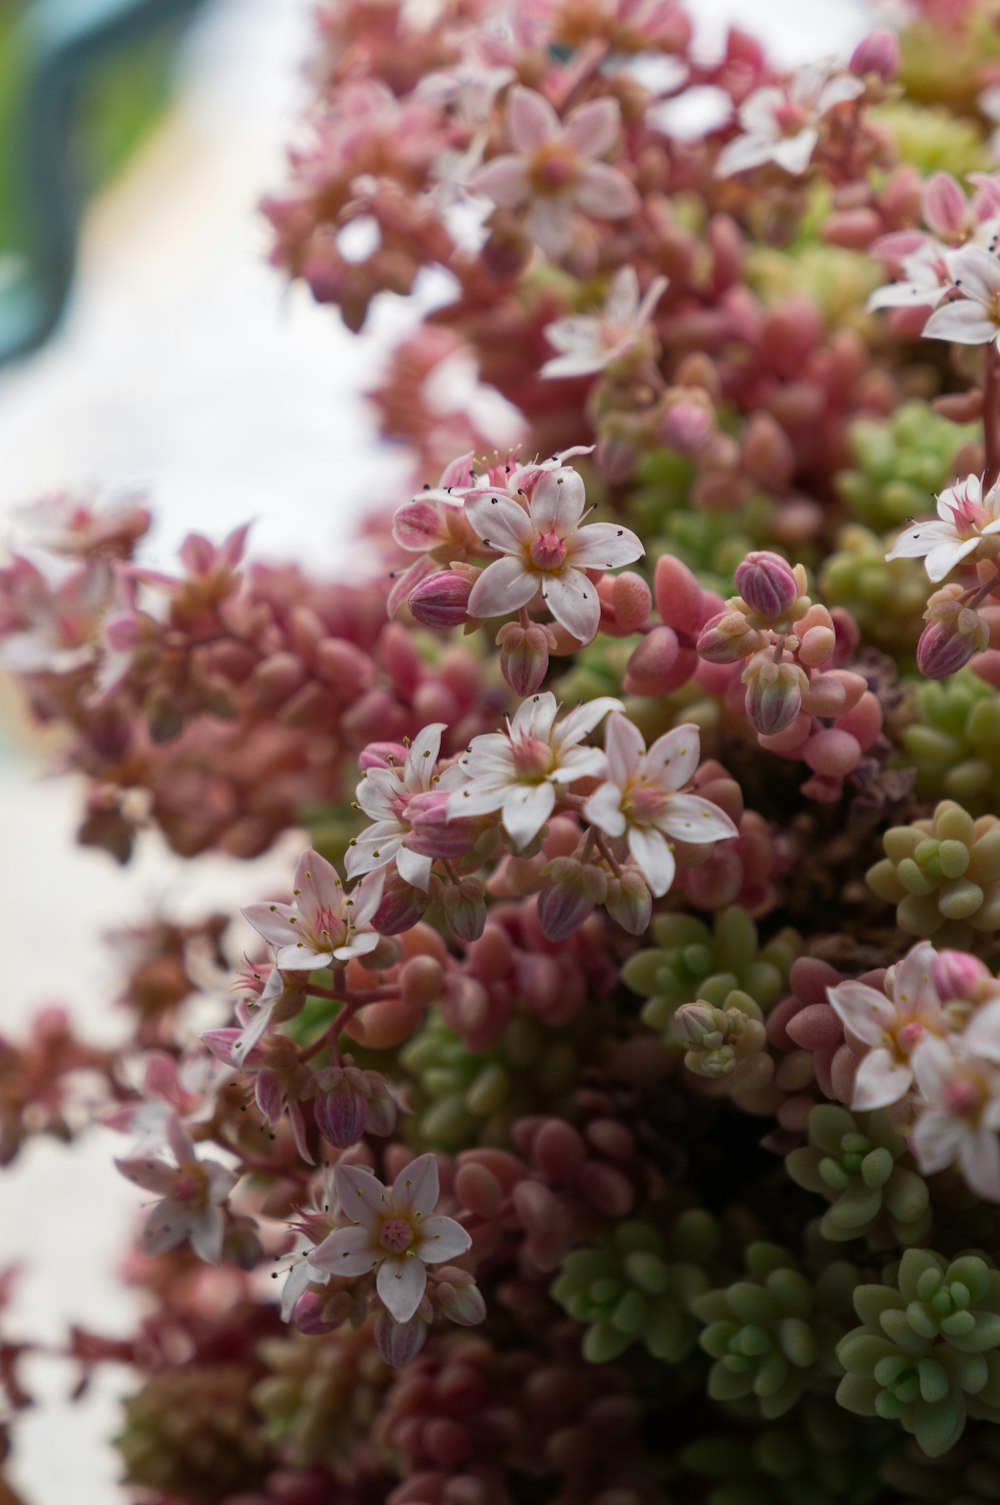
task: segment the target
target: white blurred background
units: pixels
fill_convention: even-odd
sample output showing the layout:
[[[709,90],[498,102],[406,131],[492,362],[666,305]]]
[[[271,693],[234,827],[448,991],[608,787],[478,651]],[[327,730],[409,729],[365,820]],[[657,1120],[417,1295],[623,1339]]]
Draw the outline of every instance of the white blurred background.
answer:
[[[0,374],[0,526],[12,508],[49,489],[91,487],[106,492],[149,490],[159,518],[149,562],[167,565],[182,535],[193,527],[217,536],[253,517],[252,548],[330,567],[342,559],[353,522],[373,503],[391,501],[405,471],[400,457],[379,450],[361,398],[391,337],[411,315],[398,307],[379,308],[372,332],[359,340],[265,265],[267,231],[254,206],[263,189],[281,183],[283,151],[305,96],[300,67],[310,47],[310,0],[214,0],[190,34],[172,107],[146,145],[90,209],[71,307],[58,333],[40,353]],[[44,1003],[65,1002],[93,1038],[111,1040],[121,1026],[110,1006],[116,978],[99,936],[158,907],[180,917],[246,901],[290,870],[287,849],[252,866],[204,860],[188,868],[150,841],[126,871],[72,843],[79,792],[68,782],[41,779],[25,729],[0,718],[0,844],[4,866],[0,929],[5,984],[0,992],[0,1030],[18,1036],[31,1012]],[[136,1315],[114,1274],[137,1216],[139,1196],[110,1165],[121,1141],[100,1131],[72,1149],[35,1142],[0,1179],[0,1266],[24,1264],[12,1330],[56,1344],[73,1319],[112,1333],[128,1333]],[[10,1479],[29,1505],[111,1505],[126,1498],[109,1441],[119,1422],[116,1396],[126,1377],[110,1375],[78,1406],[67,1403],[68,1375],[60,1365],[39,1358],[30,1370],[46,1399],[17,1425]],[[706,49],[732,19],[765,36],[776,56],[788,63],[845,53],[873,22],[873,6],[858,0],[691,0]]]

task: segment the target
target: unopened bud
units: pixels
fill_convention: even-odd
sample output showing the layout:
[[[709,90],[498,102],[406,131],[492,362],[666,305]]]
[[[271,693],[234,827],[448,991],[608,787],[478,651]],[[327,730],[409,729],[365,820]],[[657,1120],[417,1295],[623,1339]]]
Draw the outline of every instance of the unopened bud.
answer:
[[[396,742],[381,741],[369,743],[359,755],[359,767],[364,772],[371,768],[401,768],[405,765],[408,754],[405,745]]]
[[[938,170],[927,182],[922,193],[922,208],[925,221],[934,234],[952,242],[963,237],[969,216],[969,205],[965,194],[960,185],[950,173]]]
[[[763,633],[751,627],[746,618],[741,612],[733,610],[720,613],[708,621],[700,634],[696,645],[699,656],[711,663],[722,664],[735,663],[757,652],[766,640]]]
[[[393,872],[387,877],[381,902],[373,920],[373,926],[384,936],[393,936],[409,930],[421,919],[430,902],[427,894],[407,883]]]
[[[552,941],[563,940],[581,926],[598,903],[602,903],[607,893],[607,877],[601,869],[571,857],[560,857],[548,862],[543,870],[545,881],[539,895],[538,906],[539,923],[545,936]]]
[[[689,1048],[708,1049],[721,1045],[724,1039],[728,1022],[725,1012],[702,1000],[680,1006],[674,1017],[674,1031],[678,1039]]]
[[[485,1301],[472,1276],[467,1272],[452,1266],[446,1266],[438,1272],[438,1278],[432,1292],[433,1304],[440,1314],[458,1325],[467,1326],[477,1325],[485,1320],[487,1310]]]
[[[419,583],[408,599],[408,605],[414,617],[423,625],[440,630],[446,630],[460,626],[468,620],[467,607],[472,584],[467,577],[455,571],[448,570],[431,575]]]
[[[636,869],[630,868],[623,872],[620,879],[609,880],[605,907],[608,913],[623,930],[632,935],[643,935],[648,928],[652,912],[652,898],[645,880]]]
[[[946,949],[936,954],[932,964],[932,976],[935,987],[942,1001],[961,999],[975,1000],[982,982],[992,979],[992,975],[984,963],[970,954],[956,950]]]
[[[442,896],[442,904],[449,927],[459,939],[470,943],[480,937],[485,926],[487,913],[483,886],[476,878],[462,878],[459,883],[445,885]]]
[[[799,587],[791,566],[778,554],[768,551],[753,551],[736,568],[735,579],[736,590],[753,612],[768,622],[773,622],[787,614],[799,596]]]
[[[795,719],[801,707],[802,693],[808,683],[805,672],[790,660],[776,662],[766,651],[755,655],[744,671],[742,681],[747,686],[746,699],[746,712],[758,734],[772,736],[786,729]]]
[[[859,77],[874,75],[886,83],[891,81],[898,72],[901,58],[899,42],[894,32],[880,27],[866,35],[856,46],[849,63],[849,71]]]
[[[681,455],[694,458],[704,447],[715,429],[715,413],[710,399],[704,390],[693,388],[674,388],[667,396],[660,431],[663,442]]]
[[[555,643],[554,634],[546,627],[534,623],[526,628],[516,622],[508,622],[500,630],[495,641],[501,649],[500,661],[501,671],[506,681],[518,696],[526,697],[536,693],[543,683],[549,666],[549,654]]]
[[[380,1311],[376,1320],[374,1333],[376,1345],[383,1358],[392,1368],[403,1368],[414,1360],[424,1346],[428,1330],[427,1323],[418,1315],[403,1323],[398,1323],[384,1311]]]
[[[978,652],[984,651],[989,645],[989,626],[973,608],[963,605],[960,600],[952,598],[932,603],[925,614],[926,623],[917,646],[917,667],[927,678],[942,679],[958,671]]]
[[[314,1114],[317,1128],[324,1139],[337,1148],[345,1149],[359,1141],[365,1129],[368,1112],[368,1097],[363,1073],[354,1068],[328,1067],[316,1074],[317,1091],[313,1101]]]

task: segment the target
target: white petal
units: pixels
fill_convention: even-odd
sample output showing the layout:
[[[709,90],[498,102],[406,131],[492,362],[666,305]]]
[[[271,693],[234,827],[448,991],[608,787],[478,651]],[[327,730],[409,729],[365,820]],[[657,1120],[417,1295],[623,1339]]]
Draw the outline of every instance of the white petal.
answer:
[[[428,889],[433,863],[432,857],[418,854],[410,850],[403,844],[396,854],[396,866],[401,878],[412,886],[426,893]]]
[[[655,897],[662,897],[670,889],[676,870],[676,864],[667,842],[663,835],[656,830],[631,826],[628,832],[628,844],[630,853],[649,885],[651,891]]]
[[[891,1002],[878,990],[857,981],[846,981],[826,989],[828,1001],[849,1033],[862,1044],[877,1047],[883,1044],[885,1036],[897,1023],[896,1011]]]
[[[386,1258],[379,1268],[376,1285],[379,1296],[392,1317],[399,1323],[407,1322],[417,1311],[426,1289],[426,1268],[422,1260],[413,1255]]]
[[[310,1253],[308,1265],[328,1275],[355,1277],[365,1274],[374,1269],[383,1251],[376,1243],[372,1230],[362,1225],[336,1229]]]
[[[494,492],[481,492],[468,498],[465,505],[465,514],[474,529],[487,545],[499,550],[520,555],[522,547],[532,541],[535,531],[526,510],[510,497]]]
[[[913,1079],[912,1072],[908,1067],[895,1061],[888,1049],[880,1048],[870,1052],[863,1058],[856,1074],[851,1107],[855,1111],[868,1111],[891,1105],[904,1097],[911,1087]]]
[[[739,835],[738,829],[729,816],[719,807],[699,796],[688,794],[672,794],[665,810],[656,820],[657,827],[676,839],[700,844],[732,839]]]
[[[923,557],[940,544],[954,541],[956,536],[953,523],[940,521],[928,520],[907,529],[899,535],[892,549],[886,556],[887,563],[899,558],[910,558]]]
[[[475,787],[471,784],[453,792],[449,798],[447,810],[448,819],[486,815],[501,809],[508,791],[506,786]]]
[[[555,804],[555,789],[548,781],[534,785],[520,785],[511,790],[504,799],[502,821],[505,828],[517,848],[521,848],[533,839],[543,827]]]
[[[934,583],[941,581],[965,558],[974,552],[980,543],[977,537],[961,542],[943,542],[930,551],[925,560],[925,568],[929,579]]]
[[[626,820],[620,809],[622,794],[620,789],[616,783],[608,782],[599,787],[588,799],[583,809],[583,815],[589,823],[613,837],[619,837],[625,834]]]
[[[425,1153],[411,1161],[398,1176],[392,1188],[392,1207],[403,1213],[414,1212],[426,1217],[434,1211],[440,1197],[438,1160],[434,1153]]]
[[[810,162],[819,137],[818,131],[814,128],[807,128],[793,137],[783,139],[775,144],[770,155],[775,163],[791,174],[798,175],[804,173]]]
[[[220,1263],[224,1236],[224,1216],[217,1205],[209,1205],[190,1212],[188,1222],[188,1241],[194,1253],[206,1263],[216,1265]]]
[[[470,617],[486,618],[508,614],[528,605],[536,594],[543,577],[527,570],[520,558],[508,556],[491,563],[474,584],[469,598],[467,610]]]
[[[574,566],[581,568],[612,569],[632,562],[643,556],[645,550],[637,535],[630,530],[613,524],[591,524],[580,529],[567,541],[569,556]]]
[[[427,1219],[420,1227],[419,1259],[428,1264],[441,1263],[462,1256],[471,1246],[471,1236],[455,1219],[443,1216],[435,1216]]]
[[[523,153],[529,153],[564,134],[562,124],[553,106],[543,95],[534,90],[515,85],[511,90],[507,100],[507,128],[510,139],[516,150]]]
[[[624,714],[614,714],[609,720],[605,736],[605,747],[610,778],[621,790],[637,772],[645,751],[645,743],[641,733]]]
[[[909,1138],[910,1144],[920,1170],[924,1174],[933,1174],[946,1168],[953,1163],[964,1136],[963,1126],[948,1114],[935,1110],[923,1111]]]
[[[530,738],[545,741],[549,740],[558,711],[558,703],[552,692],[546,691],[531,696],[522,701],[510,723],[513,739]],[[513,756],[508,752],[507,757]]]
[[[980,1127],[966,1134],[961,1145],[959,1161],[970,1188],[980,1196],[990,1201],[1000,1202],[1000,1140],[995,1132],[987,1128]]]
[[[425,726],[414,739],[410,747],[407,758],[404,777],[405,786],[410,790],[419,789],[425,790],[429,788],[436,763],[439,756],[442,734],[448,724],[441,722]]]
[[[986,317],[980,304],[967,300],[962,300],[939,305],[931,315],[923,330],[924,337],[966,344],[988,343],[997,337],[999,327],[993,320]]]
[[[555,741],[561,750],[569,747],[591,733],[605,716],[612,712],[621,712],[623,708],[622,702],[613,697],[604,696],[583,702],[562,718],[557,729]]]
[[[561,538],[571,534],[580,520],[586,501],[584,483],[577,471],[567,467],[562,467],[544,473],[531,494],[530,511],[532,524],[540,532],[555,531]]]
[[[339,1206],[345,1217],[358,1222],[368,1228],[374,1227],[376,1222],[386,1211],[388,1200],[385,1187],[371,1172],[358,1166],[340,1164],[334,1170],[334,1185]]]
[[[1000,288],[1000,262],[983,247],[975,244],[969,244],[946,254],[945,261],[949,276],[960,289],[965,297],[980,305],[988,306]]]
[[[170,1199],[163,1199],[155,1204],[148,1215],[141,1236],[141,1244],[144,1253],[150,1256],[157,1256],[178,1247],[188,1237],[188,1210]]]
[[[546,575],[542,577],[542,598],[555,620],[583,645],[589,644],[595,638],[600,622],[600,603],[596,588],[586,575],[577,569],[565,567],[560,575]]]
[[[699,729],[695,724],[685,723],[660,737],[653,744],[646,755],[645,771],[656,778],[661,787],[671,792],[681,789],[693,778],[701,758]]]

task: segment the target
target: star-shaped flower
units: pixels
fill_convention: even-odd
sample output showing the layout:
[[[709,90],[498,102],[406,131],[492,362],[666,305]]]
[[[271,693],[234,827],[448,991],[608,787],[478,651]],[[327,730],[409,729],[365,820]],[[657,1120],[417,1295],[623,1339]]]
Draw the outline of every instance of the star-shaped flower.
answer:
[[[627,264],[617,272],[608,290],[603,308],[596,314],[567,316],[546,326],[544,333],[549,344],[560,353],[542,366],[539,373],[542,377],[563,378],[594,374],[605,369],[634,348],[668,284],[668,279],[661,276],[654,278],[640,301],[638,276],[633,266]]]
[[[769,85],[752,92],[741,105],[738,117],[742,133],[723,148],[716,165],[717,175],[727,176],[771,162],[797,177],[806,171],[819,139],[819,124],[823,117],[837,105],[856,98],[865,91],[863,81],[846,72],[832,75],[826,67],[810,66],[800,70],[783,85]]]
[[[985,539],[1000,532],[1000,482],[995,483],[984,496],[980,476],[971,475],[941,493],[937,501],[938,521],[924,520],[903,531],[886,557],[888,561],[905,557],[925,557],[925,566],[929,579],[936,583],[944,579],[957,565],[977,551]]]
[[[147,1255],[165,1253],[187,1240],[198,1257],[216,1265],[221,1257],[224,1232],[224,1219],[220,1204],[225,1202],[238,1179],[237,1174],[214,1160],[199,1160],[194,1145],[179,1119],[174,1116],[166,1126],[166,1141],[177,1162],[175,1166],[149,1151],[116,1160],[117,1167],[131,1182],[159,1196],[147,1216],[142,1237],[142,1248]]]
[[[409,748],[404,766],[370,767],[356,788],[356,801],[374,823],[347,850],[345,864],[348,876],[352,878],[394,865],[404,881],[426,893],[434,859],[414,849],[419,844],[408,811],[413,801],[432,790],[444,723],[435,723],[422,729]],[[437,784],[440,789],[453,788],[459,777],[453,768],[442,775]]]
[[[923,331],[925,337],[972,345],[994,343],[1000,348],[1000,262],[994,254],[979,245],[969,244],[946,255],[945,260],[948,275],[958,296],[939,305],[928,320]]]
[[[867,1048],[855,1078],[852,1109],[865,1112],[890,1105],[905,1097],[913,1085],[913,1052],[928,1035],[943,1033],[948,1027],[932,972],[936,953],[928,940],[914,946],[887,978],[887,994],[858,981],[845,981],[827,990],[828,1000],[850,1036]]]
[[[384,882],[384,871],[373,872],[348,893],[333,866],[312,848],[304,853],[296,869],[294,884],[294,904],[263,903],[244,908],[244,917],[275,950],[275,967],[280,971],[308,971],[368,954],[379,944],[380,937],[368,924],[378,908]]]

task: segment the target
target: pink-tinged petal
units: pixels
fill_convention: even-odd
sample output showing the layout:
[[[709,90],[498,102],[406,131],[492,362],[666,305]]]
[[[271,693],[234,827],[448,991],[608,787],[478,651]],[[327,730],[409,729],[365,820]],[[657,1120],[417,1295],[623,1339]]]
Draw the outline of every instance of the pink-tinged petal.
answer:
[[[504,798],[503,805],[502,823],[515,846],[521,848],[534,839],[545,824],[555,804],[555,790],[552,784],[544,782],[536,785],[522,785],[511,790]]]
[[[426,1264],[442,1263],[461,1256],[471,1247],[471,1238],[467,1231],[454,1219],[444,1216],[433,1216],[422,1223],[419,1232],[420,1242],[418,1252],[419,1258]]]
[[[262,1114],[272,1126],[280,1120],[284,1108],[285,1092],[276,1073],[266,1070],[258,1073],[254,1082],[254,1094],[256,1103]]]
[[[918,1088],[925,1099],[932,1104],[944,1098],[955,1075],[956,1063],[953,1053],[946,1043],[933,1035],[924,1038],[913,1052],[912,1065]]]
[[[633,826],[628,829],[628,845],[630,853],[646,880],[654,897],[661,897],[668,892],[674,879],[676,868],[674,857],[664,836],[657,830]]]
[[[433,864],[433,860],[430,856],[422,855],[410,850],[404,844],[396,854],[396,866],[400,876],[407,883],[423,892],[427,893]]]
[[[929,580],[934,583],[940,582],[964,559],[976,551],[979,545],[979,538],[974,538],[961,542],[941,543],[927,554],[925,567]]]
[[[626,821],[621,809],[622,792],[616,783],[606,782],[590,796],[583,809],[583,815],[589,823],[613,837],[620,837],[626,833]]]
[[[974,1014],[963,1032],[963,1044],[974,1056],[1000,1065],[1000,999],[983,1006]]]
[[[533,200],[526,217],[526,228],[529,235],[549,259],[557,260],[568,251],[572,243],[574,224],[574,214],[572,202],[567,197],[548,197]]]
[[[213,1160],[202,1161],[202,1164],[207,1184],[209,1200],[214,1203],[222,1203],[227,1199],[240,1178],[239,1173]]]
[[[912,1085],[913,1075],[909,1067],[895,1061],[888,1049],[878,1048],[868,1053],[861,1062],[856,1074],[851,1107],[855,1111],[868,1111],[891,1105],[904,1097]]]
[[[738,119],[743,130],[752,135],[774,135],[777,130],[777,118],[787,104],[786,93],[779,85],[768,85],[755,91],[744,101],[739,110]]]
[[[308,1265],[325,1274],[354,1278],[368,1273],[375,1268],[383,1252],[376,1242],[371,1230],[364,1226],[335,1229],[309,1256]]]
[[[652,745],[646,755],[645,771],[665,790],[673,792],[683,788],[693,777],[698,767],[701,757],[699,728],[695,724],[685,723],[660,737]]]
[[[965,297],[981,305],[989,305],[1000,288],[1000,264],[996,257],[982,247],[974,244],[970,244],[946,254],[945,262],[949,275]]]
[[[242,1068],[246,1063],[253,1049],[266,1033],[271,1022],[276,1001],[276,996],[267,1003],[261,1003],[254,1012],[232,1048],[232,1063],[238,1068]]]
[[[280,1306],[280,1314],[283,1321],[291,1322],[294,1309],[299,1299],[305,1292],[312,1281],[318,1284],[323,1283],[330,1278],[325,1273],[313,1272],[305,1259],[300,1259],[298,1263],[289,1267],[282,1291]]]
[[[576,353],[567,353],[550,359],[539,368],[539,375],[547,379],[566,379],[592,375],[602,370],[609,360],[609,354],[606,348],[595,340],[585,348],[581,345]]]
[[[293,945],[285,946],[275,952],[275,965],[283,972],[301,972],[306,973],[331,964],[336,953],[331,950],[317,951],[310,942],[300,941]]]
[[[421,581],[440,569],[436,561],[426,555],[418,558],[405,570],[395,576],[386,601],[387,616],[393,618],[408,600],[410,595]]]
[[[439,756],[442,733],[448,728],[445,722],[435,722],[424,727],[413,740],[407,758],[404,775],[406,786],[412,790],[418,788],[429,789],[435,765]]]
[[[435,1210],[440,1197],[438,1157],[432,1153],[426,1153],[412,1160],[398,1176],[392,1187],[392,1207],[402,1213],[417,1213],[424,1217],[428,1216]]]
[[[645,743],[641,733],[624,714],[613,714],[606,727],[605,744],[610,780],[622,789],[638,771],[645,752]]]
[[[452,792],[448,804],[448,820],[466,817],[470,818],[490,814],[502,808],[507,791],[506,786],[481,787],[469,786]]]
[[[154,1157],[138,1155],[115,1159],[115,1165],[125,1177],[140,1188],[164,1197],[168,1196],[175,1182],[178,1173],[175,1168]]]
[[[818,113],[824,114],[837,105],[858,98],[864,91],[865,86],[862,80],[853,75],[845,73],[836,76],[825,83],[818,96],[816,106]]]
[[[645,551],[640,539],[630,530],[614,524],[592,524],[582,528],[567,541],[569,556],[575,568],[612,569],[632,562],[643,556]]]
[[[381,940],[381,936],[376,932],[367,930],[353,935],[347,944],[337,947],[333,954],[334,958],[340,961],[347,961],[353,958],[361,958],[376,950]],[[384,879],[385,869],[380,869],[377,873],[369,876],[377,876]]]
[[[168,1199],[157,1203],[150,1211],[141,1234],[141,1246],[144,1253],[152,1257],[168,1252],[183,1243],[188,1236],[189,1220],[190,1215],[187,1209]]]
[[[964,1137],[959,1156],[960,1164],[970,1188],[978,1195],[991,1202],[1000,1202],[1000,1138],[990,1128],[980,1127],[971,1131]]]
[[[144,1084],[146,1093],[161,1097],[177,1109],[181,1109],[185,1095],[181,1085],[177,1064],[173,1059],[158,1051],[150,1059],[145,1075]]]
[[[557,743],[560,748],[567,748],[592,732],[607,715],[614,712],[621,712],[624,708],[622,702],[614,697],[604,696],[583,702],[562,718],[557,731]]]
[[[392,533],[395,540],[402,548],[412,552],[426,552],[436,547],[444,541],[445,536],[438,507],[422,498],[417,498],[397,509],[392,522]]]
[[[303,1161],[310,1166],[314,1165],[315,1161],[308,1145],[308,1135],[301,1103],[292,1100],[287,1106],[287,1117],[296,1150]]]
[[[492,159],[477,170],[469,181],[468,188],[471,193],[484,196],[501,208],[517,208],[527,200],[530,192],[525,161],[519,156],[506,154]]]
[[[301,915],[293,906],[263,903],[243,907],[242,913],[245,919],[270,945],[278,947],[296,944],[301,933]]]
[[[404,1323],[414,1316],[424,1295],[427,1280],[425,1264],[418,1257],[386,1257],[379,1269],[376,1284],[378,1294],[390,1314],[397,1322]]]
[[[180,1167],[190,1165],[198,1160],[192,1139],[180,1119],[175,1116],[168,1120],[166,1127],[166,1136],[167,1142]]]
[[[754,135],[738,136],[725,146],[718,157],[715,170],[717,176],[723,177],[754,169],[769,161],[771,156],[771,142]]]
[[[887,562],[900,558],[911,558],[924,557],[940,544],[954,542],[955,536],[954,526],[950,523],[928,520],[906,530],[899,535],[892,549],[886,556]]]
[[[352,889],[345,902],[344,912],[351,925],[359,928],[368,923],[377,911],[383,895],[385,874],[376,872],[368,875]]]
[[[549,739],[558,711],[558,703],[552,692],[544,691],[533,695],[522,701],[510,722],[511,735],[515,740],[533,738],[545,741]],[[505,738],[501,737],[497,749],[505,764],[512,769],[511,755]],[[477,749],[479,738],[472,742],[473,749]]]
[[[984,315],[982,307],[978,302],[962,300],[939,305],[930,316],[922,332],[924,337],[964,344],[975,344],[988,343],[997,337],[999,325]]]
[[[933,978],[933,965],[936,953],[931,943],[925,940],[917,943],[895,966],[893,972],[893,999],[898,1011],[911,1016],[941,1003]]]
[[[379,1218],[384,1215],[389,1204],[386,1188],[371,1172],[355,1165],[338,1165],[334,1172],[334,1186],[339,1205],[344,1216],[370,1229],[375,1228]]]
[[[565,137],[568,144],[585,157],[602,157],[610,150],[618,138],[621,122],[621,111],[617,100],[607,97],[593,100],[574,109],[566,120]]]
[[[975,474],[970,474],[960,482],[942,491],[937,498],[937,512],[940,519],[954,529],[955,520],[955,508],[967,502],[977,505],[982,502],[982,478]]]
[[[489,565],[473,586],[468,603],[468,615],[473,618],[487,618],[506,615],[528,605],[537,592],[541,577],[525,569],[522,559],[506,556]]]
[[[922,1175],[933,1174],[945,1169],[952,1164],[963,1142],[964,1129],[961,1123],[948,1114],[937,1110],[924,1110],[908,1139]]]
[[[390,838],[372,837],[367,831],[363,838],[359,838],[356,844],[348,849],[345,856],[345,867],[348,877],[352,879],[359,878],[373,871],[384,868],[395,859],[401,845],[402,838],[397,834]]]
[[[563,538],[572,534],[582,515],[586,500],[584,483],[578,472],[567,467],[544,472],[531,494],[530,513],[533,533],[553,531]]]
[[[565,567],[561,575],[547,575],[543,577],[542,598],[554,618],[574,638],[584,645],[589,644],[595,638],[600,622],[600,602],[594,585],[582,571]]]
[[[677,840],[698,844],[734,839],[740,832],[729,816],[719,807],[699,796],[679,793],[671,796],[665,810],[656,820],[657,827]]]
[[[828,1001],[847,1031],[862,1044],[873,1046],[881,1045],[887,1033],[891,1031],[897,1022],[896,1012],[892,1004],[881,992],[860,982],[846,981],[827,989]]]
[[[815,128],[808,128],[795,136],[781,140],[773,146],[771,156],[775,163],[791,174],[798,176],[805,172],[810,162],[820,135]]]
[[[472,527],[488,546],[501,551],[520,555],[523,547],[531,542],[536,532],[526,510],[512,498],[499,493],[486,491],[470,497],[465,506],[466,515]]]
[[[914,281],[900,281],[895,283],[886,284],[874,291],[867,300],[866,308],[871,312],[894,307],[907,307],[936,306],[947,290],[944,285],[920,284]]]
[[[636,213],[641,206],[641,200],[635,187],[619,170],[604,163],[589,163],[583,170],[575,191],[575,203],[586,214],[595,218],[621,218]]]
[[[225,1225],[224,1217],[218,1206],[211,1205],[191,1211],[188,1217],[188,1239],[193,1252],[206,1263],[217,1265],[221,1262]]]
[[[341,910],[343,891],[342,880],[332,864],[313,849],[307,849],[298,862],[295,875],[296,897],[300,908],[306,915],[315,915],[319,909],[328,907],[338,914]]]
[[[537,91],[515,85],[509,93],[507,101],[507,131],[512,144],[518,152],[530,153],[559,137],[563,130],[559,116],[549,101]]]

